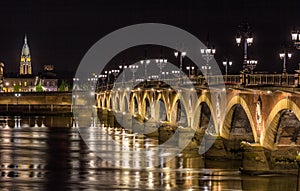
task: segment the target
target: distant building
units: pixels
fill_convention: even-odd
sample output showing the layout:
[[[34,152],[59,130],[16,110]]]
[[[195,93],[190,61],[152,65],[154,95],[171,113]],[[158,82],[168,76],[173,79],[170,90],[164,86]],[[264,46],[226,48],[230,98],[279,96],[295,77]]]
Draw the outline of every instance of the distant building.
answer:
[[[46,76],[48,75],[34,76],[32,73],[31,57],[30,52],[29,46],[27,41],[27,37],[25,34],[24,43],[22,49],[20,61],[20,65],[19,76],[13,77],[3,77],[3,73],[4,65],[3,63],[0,63],[0,82],[1,90],[5,92],[33,92],[37,90],[37,86],[41,86],[42,87],[42,91],[57,91],[58,89],[58,80],[55,75],[50,77]],[[52,74],[54,69],[53,65],[45,65],[44,67],[44,71],[51,72]]]
[[[44,71],[54,71],[54,66],[52,65],[44,65]]]
[[[19,78],[4,78],[4,86],[3,88],[5,92],[13,92],[17,91],[22,92],[32,92],[36,91],[36,88],[39,83],[42,87],[42,90],[45,91],[57,91],[58,87],[58,79],[40,79],[39,77],[33,78],[21,78],[17,77]]]
[[[32,72],[31,59],[29,47],[27,43],[27,36],[25,35],[23,48],[22,48],[20,64],[20,75],[32,75]]]

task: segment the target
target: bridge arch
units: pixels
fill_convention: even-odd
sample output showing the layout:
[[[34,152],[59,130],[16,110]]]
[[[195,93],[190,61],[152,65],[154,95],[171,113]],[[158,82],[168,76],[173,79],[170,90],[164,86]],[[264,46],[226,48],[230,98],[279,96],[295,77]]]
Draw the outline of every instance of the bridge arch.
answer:
[[[135,115],[141,114],[140,113],[140,103],[139,105],[140,101],[138,95],[135,93],[133,93],[130,100],[131,100],[130,102],[130,106],[131,110],[130,108],[132,114]]]
[[[217,133],[219,133],[219,131],[217,127],[218,125],[217,123],[215,114],[213,109],[212,104],[209,98],[205,95],[201,95],[198,99],[196,105],[195,111],[193,117],[194,121],[193,122],[192,128],[195,130],[197,130],[198,127],[199,129],[200,121],[201,111],[203,104],[206,104],[208,107],[210,111],[211,115],[210,117],[213,122],[216,134]]]
[[[125,94],[122,99],[120,107],[121,105],[121,108],[120,108],[122,112],[126,112],[127,114],[129,111],[129,99],[127,95]]]
[[[179,93],[178,92],[172,102],[170,111],[169,112],[170,118],[170,122],[178,124],[183,126],[184,127],[188,127],[190,123],[189,120],[187,112],[187,106],[185,101]]]
[[[230,136],[229,131],[230,131],[233,119],[233,115],[236,108],[236,106],[241,106],[245,113],[250,124],[255,142],[259,141],[258,139],[254,121],[251,113],[247,103],[246,102],[241,96],[234,96],[229,102],[226,107],[225,116],[224,122],[221,127],[221,136],[226,139],[229,139]]]
[[[160,121],[158,122],[164,121],[168,121],[169,119],[168,115],[168,111],[164,97],[160,96],[159,95],[155,101],[154,100],[152,104],[153,106],[153,110],[152,114],[154,114],[153,117],[155,120],[156,121]]]
[[[142,112],[141,110],[142,115],[145,119],[149,119],[152,118],[153,114],[153,109],[154,111],[153,104],[151,104],[149,96],[148,97],[146,93],[143,98],[142,105]]]
[[[112,97],[110,93],[109,99],[108,97],[109,103],[108,109],[113,110],[113,106],[114,106],[113,102],[113,98]]]
[[[121,106],[120,97],[118,93],[115,97],[114,101],[114,105],[113,110],[117,112],[120,111],[121,111]]]
[[[107,104],[108,106],[107,101],[107,97],[105,95],[104,100],[104,104],[103,102],[104,109],[107,109]]]
[[[275,145],[275,136],[277,133],[277,128],[280,121],[280,118],[283,111],[288,110],[293,111],[293,112],[298,119],[299,121],[300,117],[300,108],[291,100],[287,98],[280,100],[273,108],[268,116],[265,121],[265,125],[262,132],[261,139],[261,144],[266,148],[273,150]]]

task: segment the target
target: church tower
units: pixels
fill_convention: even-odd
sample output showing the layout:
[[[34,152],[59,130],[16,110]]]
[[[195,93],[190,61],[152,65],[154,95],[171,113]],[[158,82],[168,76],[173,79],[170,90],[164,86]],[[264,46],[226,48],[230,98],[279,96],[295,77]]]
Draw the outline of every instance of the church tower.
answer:
[[[20,69],[20,75],[30,75],[32,74],[31,59],[28,43],[27,45],[27,37],[25,34],[24,43],[21,54]]]

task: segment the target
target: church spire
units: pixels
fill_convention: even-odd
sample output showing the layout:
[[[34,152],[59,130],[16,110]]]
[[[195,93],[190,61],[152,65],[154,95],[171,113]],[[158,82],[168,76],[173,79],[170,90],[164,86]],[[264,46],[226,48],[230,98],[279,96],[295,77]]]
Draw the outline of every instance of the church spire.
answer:
[[[27,44],[27,35],[25,33],[24,44]]]
[[[20,64],[20,75],[31,75],[32,73],[31,63],[31,59],[29,47],[27,43],[27,35],[25,34],[24,40],[24,44],[22,48]]]

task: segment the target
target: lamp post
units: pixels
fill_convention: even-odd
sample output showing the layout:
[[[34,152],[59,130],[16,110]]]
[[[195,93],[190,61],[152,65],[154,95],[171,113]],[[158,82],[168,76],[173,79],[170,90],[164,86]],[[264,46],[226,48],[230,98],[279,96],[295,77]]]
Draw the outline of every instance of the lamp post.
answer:
[[[159,58],[161,59],[156,59],[156,63],[160,69],[159,78],[161,81],[162,69],[166,66],[167,60],[168,59],[165,59]]]
[[[92,78],[88,78],[89,85],[91,90],[95,90],[95,86],[97,79],[97,75],[93,74],[93,77]]]
[[[124,85],[125,77],[125,72],[127,68],[127,66],[125,65],[119,65],[119,69],[122,70],[122,87]]]
[[[102,84],[101,82],[102,86],[101,84],[103,90],[104,85],[104,81],[107,76],[106,74],[100,74],[99,76],[101,80]]]
[[[232,66],[233,62],[228,60],[227,58],[224,62],[223,60],[223,66],[225,66],[225,73],[227,77],[228,74],[228,67]]]
[[[17,99],[17,106],[18,104],[18,98],[22,95],[19,93],[15,93],[14,95]]]
[[[144,65],[144,73],[146,81],[147,81],[147,67],[150,63],[151,61],[148,59],[144,59],[146,60],[142,60],[140,61],[141,65]]]
[[[281,50],[283,51],[279,53],[279,56],[282,61],[283,59],[283,74],[287,74],[286,66],[287,58],[290,59],[291,59],[292,55],[293,54],[289,52],[291,51],[287,51],[285,48],[284,50]]]
[[[162,72],[163,78],[163,80],[165,80],[167,75],[169,75],[169,72]]]
[[[210,69],[211,71],[211,66],[207,65],[203,66],[201,66],[202,71],[204,71],[204,75],[206,79],[207,78],[208,72]]]
[[[295,48],[299,50],[300,50],[300,33],[294,26],[294,28],[291,33],[291,37]]]
[[[247,60],[246,63],[247,61],[247,66],[250,70],[252,75],[253,73],[253,71],[258,63],[258,61],[253,59],[251,60]]]
[[[115,69],[111,71],[113,72],[112,73],[114,77],[114,82],[113,87],[116,87],[116,80],[118,75],[120,71],[121,70]]]
[[[115,69],[117,70],[112,70],[112,73],[114,77],[114,83],[116,80],[116,78],[120,71],[121,70]]]
[[[194,66],[190,67],[192,66],[187,66],[186,68],[189,72],[189,79],[191,76],[191,70],[194,70],[195,67]]]
[[[180,75],[181,71],[179,70],[172,70],[171,72],[174,77],[175,75],[175,78],[179,78],[178,84],[180,81],[180,77],[181,73]],[[177,80],[176,79],[176,81],[177,81]]]
[[[250,25],[248,23],[244,22],[238,26],[238,31],[236,35],[236,42],[239,47],[243,42],[244,52],[243,69],[243,73],[247,72],[248,70],[247,59],[248,61],[248,46],[251,46],[253,42],[253,36]]]
[[[173,70],[172,73],[177,79],[180,75],[180,71],[178,70]]]
[[[105,71],[105,73],[107,76],[107,90],[109,88],[110,78],[111,71]]]
[[[129,68],[132,72],[133,73],[132,78],[133,83],[135,79],[135,73],[137,70],[139,66],[137,65],[130,65]]]
[[[73,78],[73,90],[76,90],[76,88],[79,89],[79,88],[78,85],[79,87],[78,81],[79,83],[79,78]],[[77,82],[77,83],[76,84],[76,82]]]
[[[209,63],[213,58],[216,52],[216,50],[212,45],[211,48],[208,41],[206,48],[202,48],[201,47],[200,52],[202,56],[205,60],[206,61],[206,65],[201,67],[201,69],[205,71],[205,74],[204,74],[207,79],[208,72],[211,68],[211,66],[209,66]]]
[[[176,58],[179,57],[179,64],[180,70],[178,74],[179,74],[178,77],[180,81],[180,79],[183,65],[183,59],[186,55],[187,53],[185,51],[179,52],[180,51],[176,51],[175,50],[174,55]]]

